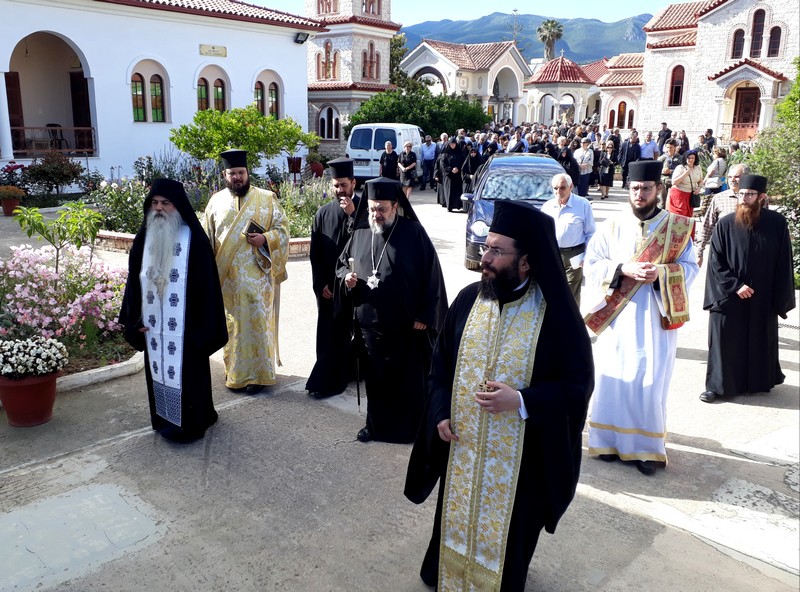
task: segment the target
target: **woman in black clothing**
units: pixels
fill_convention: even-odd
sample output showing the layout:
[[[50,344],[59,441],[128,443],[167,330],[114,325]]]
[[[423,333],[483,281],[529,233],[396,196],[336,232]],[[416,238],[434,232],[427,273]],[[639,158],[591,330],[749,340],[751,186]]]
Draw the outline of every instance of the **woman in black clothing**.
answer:
[[[616,161],[614,141],[608,140],[605,146],[605,151],[601,154],[598,162],[599,166],[599,185],[602,199],[608,198],[610,188],[613,187],[613,180],[615,172]]]
[[[478,153],[477,147],[473,145],[469,151],[469,155],[463,165],[462,171],[463,193],[471,193],[474,191],[477,180],[477,176],[476,175],[479,167],[483,164],[483,160]]]
[[[417,154],[413,151],[411,142],[404,143],[404,150],[399,157],[400,179],[406,198],[410,200],[414,185],[417,181]]]
[[[385,151],[381,156],[379,162],[380,166],[379,171],[379,175],[390,179],[399,180],[399,156],[393,149],[392,141],[386,141],[385,146]]]
[[[458,146],[458,142],[455,137],[450,139],[450,143],[444,152],[442,161],[444,193],[443,197],[449,212],[455,209],[461,209],[462,180],[461,173],[465,158],[463,148]]]

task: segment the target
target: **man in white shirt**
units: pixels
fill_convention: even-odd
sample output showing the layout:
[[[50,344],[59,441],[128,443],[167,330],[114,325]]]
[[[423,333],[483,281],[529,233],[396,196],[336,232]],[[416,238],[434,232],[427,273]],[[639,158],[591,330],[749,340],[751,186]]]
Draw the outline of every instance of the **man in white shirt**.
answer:
[[[645,142],[641,144],[640,150],[641,152],[640,160],[653,160],[657,159],[660,153],[657,143],[653,139],[652,133],[648,131],[645,137]]]
[[[422,178],[420,190],[424,190],[428,183],[431,189],[435,189],[434,170],[437,154],[437,146],[433,143],[430,135],[426,135],[425,140],[420,149],[420,155],[422,162]]]
[[[581,140],[581,147],[575,151],[573,155],[579,166],[579,172],[578,195],[588,199],[589,191],[589,183],[594,161],[594,152],[591,146],[591,141],[588,136],[584,136]]]
[[[568,283],[578,305],[580,305],[580,293],[583,276],[583,259],[587,244],[595,231],[595,222],[591,206],[588,200],[572,193],[573,185],[570,177],[566,174],[558,174],[553,177],[551,184],[555,197],[547,201],[542,207],[541,211],[554,219],[556,228],[556,236]]]

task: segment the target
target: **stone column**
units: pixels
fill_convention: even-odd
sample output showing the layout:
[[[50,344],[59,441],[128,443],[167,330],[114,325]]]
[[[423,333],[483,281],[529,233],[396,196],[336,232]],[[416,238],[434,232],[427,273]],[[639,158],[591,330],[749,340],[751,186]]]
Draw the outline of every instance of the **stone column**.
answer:
[[[0,72],[0,159],[7,160],[14,159],[12,139],[8,107],[7,92],[5,80],[5,72]]]
[[[773,98],[761,98],[760,101],[761,105],[760,110],[758,130],[760,131],[770,126],[772,123],[774,115],[774,105],[776,104],[777,100]]]

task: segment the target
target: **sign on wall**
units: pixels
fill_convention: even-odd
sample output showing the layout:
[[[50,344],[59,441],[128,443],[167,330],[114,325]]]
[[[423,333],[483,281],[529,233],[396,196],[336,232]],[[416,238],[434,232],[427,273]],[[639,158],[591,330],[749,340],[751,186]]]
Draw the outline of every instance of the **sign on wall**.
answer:
[[[217,57],[227,57],[227,47],[214,45],[200,44],[200,55],[206,56]]]

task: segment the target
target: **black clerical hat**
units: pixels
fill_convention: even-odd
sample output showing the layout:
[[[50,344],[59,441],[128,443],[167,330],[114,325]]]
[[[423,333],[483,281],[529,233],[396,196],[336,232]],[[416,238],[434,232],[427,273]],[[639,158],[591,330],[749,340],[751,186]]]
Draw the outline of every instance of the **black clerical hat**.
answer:
[[[150,190],[148,194],[148,199],[152,199],[152,197],[157,195],[168,199],[175,204],[181,200],[188,200],[184,186],[181,182],[175,180],[164,178],[158,178],[153,180]]]
[[[381,200],[398,201],[399,195],[402,195],[402,187],[399,181],[383,177],[379,177],[365,182],[365,196],[371,200]]]
[[[541,232],[542,217],[549,218],[527,202],[514,200],[501,199],[495,201],[494,211],[489,232],[503,235],[514,239],[525,253],[533,252],[533,239],[535,234]]]
[[[247,150],[231,149],[223,152],[219,155],[225,169],[238,168],[247,168]]]
[[[629,164],[628,181],[654,181],[660,184],[663,165],[661,161],[644,160],[646,161],[636,161]]]
[[[767,178],[763,176],[750,174],[752,175],[744,175],[740,177],[739,184],[739,190],[756,190],[759,194],[767,192]]]
[[[328,165],[332,178],[353,178],[354,176],[353,160],[348,158],[338,158],[328,162]]]

